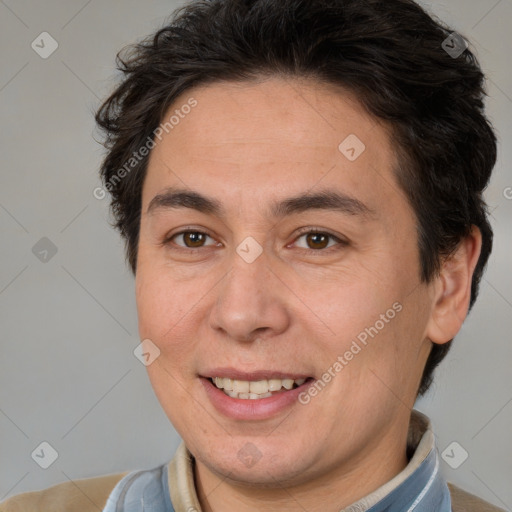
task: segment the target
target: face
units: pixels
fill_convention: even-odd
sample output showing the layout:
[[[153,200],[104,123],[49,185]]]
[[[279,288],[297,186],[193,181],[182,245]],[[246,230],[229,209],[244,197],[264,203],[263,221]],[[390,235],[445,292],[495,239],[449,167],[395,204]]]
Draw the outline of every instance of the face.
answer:
[[[409,417],[429,349],[426,333],[432,306],[432,289],[421,283],[415,217],[393,174],[397,163],[388,129],[366,113],[349,93],[312,82],[287,81],[275,78],[257,83],[218,83],[190,90],[176,101],[164,120],[179,110],[179,122],[163,133],[151,153],[143,190],[136,287],[140,339],[149,339],[161,353],[146,369],[163,409],[204,471],[254,485],[274,485],[277,480],[299,485],[338,471],[358,471],[403,443]]]

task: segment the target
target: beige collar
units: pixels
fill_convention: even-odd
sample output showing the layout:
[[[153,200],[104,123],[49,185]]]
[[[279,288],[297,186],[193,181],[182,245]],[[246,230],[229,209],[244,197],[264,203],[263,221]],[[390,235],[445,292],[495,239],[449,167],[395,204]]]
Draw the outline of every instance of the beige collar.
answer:
[[[395,489],[412,474],[435,446],[434,437],[429,419],[418,411],[412,410],[408,434],[407,449],[408,453],[413,455],[405,469],[388,482],[376,490],[345,509],[346,512],[353,511],[364,512],[374,505],[384,497]],[[174,457],[170,462],[168,468],[170,496],[175,512],[201,512],[201,507],[197,495],[194,482],[194,458],[182,442],[179,446]]]

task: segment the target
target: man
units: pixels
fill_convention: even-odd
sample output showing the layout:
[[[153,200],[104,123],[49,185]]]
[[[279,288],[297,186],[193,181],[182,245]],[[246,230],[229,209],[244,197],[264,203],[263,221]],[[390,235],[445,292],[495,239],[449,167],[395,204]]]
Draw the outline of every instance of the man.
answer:
[[[168,25],[119,62],[126,78],[97,113],[97,121],[106,132],[108,153],[101,169],[104,186],[111,194],[115,225],[126,240],[127,258],[135,277],[139,330],[150,380],[163,409],[184,441],[172,461],[158,468],[90,479],[12,498],[1,510],[70,510],[211,512],[288,511],[488,511],[501,510],[444,481],[429,419],[412,409],[417,396],[425,393],[478,293],[478,285],[491,250],[492,234],[482,196],[496,159],[496,139],[483,113],[483,74],[461,38],[437,22],[410,0],[280,0],[216,0],[188,3]]]

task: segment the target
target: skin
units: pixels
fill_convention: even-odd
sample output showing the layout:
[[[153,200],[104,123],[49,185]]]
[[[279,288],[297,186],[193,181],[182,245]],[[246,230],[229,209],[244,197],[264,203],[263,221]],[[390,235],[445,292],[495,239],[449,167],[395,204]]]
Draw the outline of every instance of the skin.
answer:
[[[193,96],[198,105],[153,148],[143,188],[136,289],[140,338],[153,340],[161,354],[147,369],[153,388],[166,414],[196,459],[195,479],[203,511],[337,511],[360,499],[391,479],[407,465],[406,442],[409,419],[431,343],[445,343],[456,335],[467,313],[472,275],[479,253],[482,239],[476,227],[430,284],[421,283],[414,213],[393,174],[396,162],[389,128],[370,116],[348,92],[310,81],[275,78],[251,83],[216,83],[190,90],[175,101],[169,113]],[[267,420],[237,421],[220,414],[209,400],[198,376],[208,368],[226,366],[247,372],[266,368],[321,378],[364,328],[370,327],[397,301],[403,308],[306,406],[298,402]],[[270,202],[323,188],[342,192],[360,200],[375,212],[371,217],[315,209],[281,218],[268,216]],[[152,198],[170,186],[185,188],[219,200],[227,213],[223,219],[187,208],[147,210]],[[350,134],[356,134],[367,148],[355,161],[349,161],[337,147]],[[253,262],[247,264],[235,250],[248,235],[257,240],[264,252]],[[329,232],[347,244],[329,238],[324,249],[296,231],[304,226]],[[262,456],[251,468],[243,464],[237,454],[249,441]],[[202,246],[181,235],[169,237],[186,229],[207,233]],[[182,251],[188,244],[194,251]]]

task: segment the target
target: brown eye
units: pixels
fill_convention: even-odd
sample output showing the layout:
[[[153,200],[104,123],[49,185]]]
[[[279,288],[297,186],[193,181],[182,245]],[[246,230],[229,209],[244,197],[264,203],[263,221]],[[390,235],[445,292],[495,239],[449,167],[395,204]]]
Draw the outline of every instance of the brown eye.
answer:
[[[327,232],[311,230],[303,232],[296,240],[295,243],[300,248],[305,250],[321,252],[328,252],[332,249],[336,249],[335,245],[342,246],[348,245],[347,243],[335,236]]]
[[[205,236],[203,233],[195,232],[188,232],[183,234],[183,240],[184,240],[187,247],[191,247],[193,248],[202,246]]]
[[[309,247],[312,249],[323,249],[328,246],[329,239],[332,236],[322,233],[310,233],[306,235],[306,239]]]
[[[180,247],[185,248],[191,249],[204,247],[206,239],[211,237],[205,233],[197,231],[183,231],[178,233],[177,233],[168,239],[167,243],[173,242]],[[178,242],[179,239],[182,242]],[[214,245],[213,243],[208,245]]]

